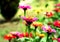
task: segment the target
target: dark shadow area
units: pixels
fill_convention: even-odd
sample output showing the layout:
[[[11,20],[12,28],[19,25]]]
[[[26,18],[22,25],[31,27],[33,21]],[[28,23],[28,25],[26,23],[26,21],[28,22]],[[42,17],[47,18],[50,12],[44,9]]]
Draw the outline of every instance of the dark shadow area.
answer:
[[[9,22],[17,22],[21,20],[18,18],[16,18],[10,21],[6,21],[2,19],[0,19],[0,24],[3,24]]]

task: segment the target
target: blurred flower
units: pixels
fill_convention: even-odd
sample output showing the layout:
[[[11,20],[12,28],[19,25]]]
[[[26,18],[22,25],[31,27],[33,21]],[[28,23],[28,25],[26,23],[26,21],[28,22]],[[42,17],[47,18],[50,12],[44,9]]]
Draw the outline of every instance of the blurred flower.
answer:
[[[55,33],[56,31],[57,30],[53,29],[49,26],[42,26],[42,30],[43,30],[48,33]]]
[[[46,35],[44,34],[39,34],[39,37],[42,38]]]
[[[41,28],[43,24],[40,22],[33,22],[32,24],[36,29],[39,25]]]
[[[24,32],[24,37],[33,37],[32,33],[30,33],[26,32],[25,34]]]
[[[11,34],[6,34],[8,35],[4,35],[4,39],[8,40],[12,40],[10,39],[14,38],[16,37]]]
[[[39,19],[31,17],[30,17],[21,17],[22,19],[26,21],[27,25],[29,25],[35,21]]]
[[[37,33],[35,34],[41,38],[42,38],[46,35],[44,34]]]
[[[54,6],[60,6],[60,3],[59,3]]]
[[[52,40],[57,40],[57,38],[53,37],[52,36]]]
[[[12,33],[12,35],[17,37],[18,39],[20,34],[19,32],[10,32],[11,35]]]
[[[27,31],[26,33],[24,33],[25,38],[26,37],[29,37],[29,35]]]
[[[33,34],[31,33],[30,32],[29,37],[33,37]]]
[[[58,38],[57,41],[60,42],[60,38]]]
[[[40,33],[36,32],[36,34],[38,37]]]
[[[56,20],[56,22],[55,20],[53,24],[55,24],[53,25],[60,28],[60,20]]]
[[[56,12],[60,12],[60,8],[55,8],[54,11]]]
[[[20,33],[18,36],[20,37],[18,38],[23,38],[24,37],[24,33]]]
[[[51,12],[46,12],[45,16],[46,14],[46,18],[47,16],[49,18],[53,16],[53,13]]]
[[[19,9],[20,8],[24,10],[30,9],[32,8],[28,5],[19,5]]]

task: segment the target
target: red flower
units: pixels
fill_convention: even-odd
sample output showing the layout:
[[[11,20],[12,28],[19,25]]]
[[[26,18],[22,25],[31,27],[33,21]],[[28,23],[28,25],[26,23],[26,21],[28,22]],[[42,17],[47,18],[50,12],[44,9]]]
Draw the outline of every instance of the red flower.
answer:
[[[27,31],[24,35],[25,37],[29,37],[29,33],[28,35]]]
[[[10,39],[14,38],[16,37],[11,34],[8,34],[4,36],[4,39],[8,40],[12,40]]]
[[[54,27],[55,26],[60,28],[60,21],[59,20],[55,20],[57,21],[54,21],[53,25],[54,23]]]
[[[55,8],[54,11],[56,12],[60,12],[60,9],[59,8]]]
[[[32,37],[33,36],[32,33],[28,34],[27,32],[23,35],[26,37]]]
[[[53,16],[53,13],[51,12],[46,12],[46,16],[49,18]]]
[[[33,37],[32,32],[31,34],[30,32],[29,37]]]

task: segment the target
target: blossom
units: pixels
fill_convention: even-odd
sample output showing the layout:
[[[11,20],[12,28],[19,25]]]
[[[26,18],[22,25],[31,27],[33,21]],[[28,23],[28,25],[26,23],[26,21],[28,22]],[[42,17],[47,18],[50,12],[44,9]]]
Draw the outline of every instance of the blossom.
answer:
[[[10,32],[10,34],[11,34],[17,37],[17,38],[21,38],[25,36],[24,35],[23,33],[15,32]]]
[[[46,18],[47,16],[49,18],[53,16],[53,13],[51,12],[46,12],[45,16],[46,14]]]
[[[23,38],[24,37],[24,33],[20,33],[18,36],[20,37],[18,38]]]
[[[60,38],[58,38],[57,41],[60,42]]]
[[[32,8],[28,5],[19,5],[18,9],[19,8],[20,8],[24,10],[30,9]]]
[[[57,38],[53,37],[52,36],[52,40],[57,40]]]
[[[55,20],[57,21],[54,21],[53,25],[60,28],[60,20]]]
[[[25,20],[28,25],[29,25],[35,21],[38,20],[37,18],[33,17],[20,17],[24,20]]]
[[[24,37],[33,37],[32,33],[30,33],[26,32],[25,34],[24,32]]]
[[[59,8],[55,8],[54,11],[56,12],[60,12],[60,9]]]
[[[20,33],[18,32],[10,32],[10,34],[15,35],[13,36],[19,37]]]
[[[25,33],[24,34],[25,37],[29,37],[29,35],[27,32]]]
[[[56,31],[57,30],[53,29],[49,26],[42,26],[42,30],[43,30],[48,33],[55,33]]]
[[[11,34],[6,34],[8,35],[4,35],[4,39],[8,40],[12,40],[10,39],[14,38],[16,37]]]
[[[37,33],[35,34],[41,38],[42,38],[46,35],[44,34]]]
[[[41,28],[43,24],[40,22],[33,22],[32,24],[36,29],[39,25]]]
[[[54,6],[60,6],[60,3],[59,3]]]
[[[39,34],[39,37],[42,38],[46,35],[44,34]]]

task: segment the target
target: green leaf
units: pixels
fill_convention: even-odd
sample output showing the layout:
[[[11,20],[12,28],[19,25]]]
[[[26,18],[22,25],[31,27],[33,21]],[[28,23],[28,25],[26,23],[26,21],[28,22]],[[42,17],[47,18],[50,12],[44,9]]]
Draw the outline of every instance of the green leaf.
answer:
[[[40,42],[46,42],[47,38],[48,37],[43,37],[45,38],[42,38]]]

